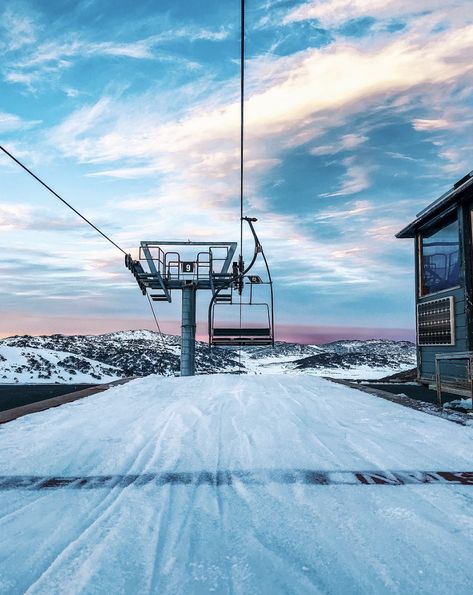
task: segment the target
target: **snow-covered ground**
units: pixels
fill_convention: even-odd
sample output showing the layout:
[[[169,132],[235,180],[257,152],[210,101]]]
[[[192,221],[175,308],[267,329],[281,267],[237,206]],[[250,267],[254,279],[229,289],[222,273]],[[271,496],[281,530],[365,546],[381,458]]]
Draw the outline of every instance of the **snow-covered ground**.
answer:
[[[248,373],[259,374],[300,374],[333,378],[338,379],[363,380],[376,380],[407,370],[412,369],[413,364],[401,364],[397,367],[374,367],[361,364],[347,368],[328,367],[297,369],[293,363],[297,361],[296,357],[289,358],[277,357],[268,357],[257,360],[252,359],[246,354],[242,354],[242,361]]]
[[[473,430],[313,376],[293,375],[211,375],[188,378],[147,377],[55,409],[22,418],[0,427],[0,475],[8,477],[0,483],[0,593],[58,594],[93,593],[225,594],[400,593],[470,594],[473,581],[473,487],[438,483],[419,485],[345,485],[336,481],[356,471],[467,471],[472,470]],[[61,487],[61,477],[89,477],[83,487]],[[328,471],[328,485],[314,485],[301,478]],[[56,478],[37,490],[34,483]],[[30,489],[17,487],[22,478]]]
[[[16,383],[23,384],[32,383],[36,384],[56,382],[61,383],[103,383],[116,380],[122,377],[121,371],[112,366],[76,354],[42,348],[21,347],[9,346],[0,344],[0,383]]]

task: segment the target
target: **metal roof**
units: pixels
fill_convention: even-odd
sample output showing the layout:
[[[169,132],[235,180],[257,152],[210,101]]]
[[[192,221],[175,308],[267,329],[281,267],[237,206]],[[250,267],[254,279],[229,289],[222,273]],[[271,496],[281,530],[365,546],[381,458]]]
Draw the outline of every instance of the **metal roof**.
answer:
[[[417,214],[415,219],[399,232],[396,234],[396,238],[414,238],[417,232],[424,224],[438,216],[450,206],[459,202],[463,198],[462,195],[467,189],[473,186],[473,170],[466,175],[454,184],[453,187],[424,209]]]

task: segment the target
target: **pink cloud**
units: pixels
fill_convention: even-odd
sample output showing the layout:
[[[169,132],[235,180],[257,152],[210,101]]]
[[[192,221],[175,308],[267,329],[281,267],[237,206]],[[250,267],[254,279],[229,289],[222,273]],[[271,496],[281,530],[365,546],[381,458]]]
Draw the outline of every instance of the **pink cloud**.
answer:
[[[103,318],[90,316],[70,317],[19,314],[16,316],[10,313],[6,320],[2,320],[0,324],[0,337],[27,334],[35,335],[50,334],[98,334],[122,330],[145,329],[156,331],[156,327],[151,317]],[[172,334],[180,334],[180,323],[176,321],[160,321],[161,332]]]
[[[157,330],[150,317],[105,318],[93,317],[82,317],[38,316],[19,314],[16,316],[10,315],[7,320],[3,320],[0,325],[0,337],[27,334],[39,335],[44,334],[98,334],[123,330],[142,329]],[[296,342],[308,344],[318,344],[343,339],[374,339],[411,340],[416,339],[414,329],[390,328],[352,327],[278,324],[276,328],[276,339],[281,341]],[[180,321],[174,320],[162,320],[160,324],[162,332],[176,335],[180,334]],[[203,341],[207,341],[207,330],[205,322],[200,321],[197,326],[197,339]]]
[[[415,341],[415,329],[389,328],[363,327],[310,326],[296,325],[283,325],[277,326],[277,340],[310,344],[320,344],[343,339],[357,339],[361,340],[374,339],[407,340]]]

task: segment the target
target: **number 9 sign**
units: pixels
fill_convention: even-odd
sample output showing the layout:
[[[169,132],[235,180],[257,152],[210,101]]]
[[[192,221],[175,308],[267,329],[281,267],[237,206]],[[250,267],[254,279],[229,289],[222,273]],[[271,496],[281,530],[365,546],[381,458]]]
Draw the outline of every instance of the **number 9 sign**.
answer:
[[[181,263],[181,271],[184,273],[193,273],[194,271],[194,263],[189,261],[185,261]]]

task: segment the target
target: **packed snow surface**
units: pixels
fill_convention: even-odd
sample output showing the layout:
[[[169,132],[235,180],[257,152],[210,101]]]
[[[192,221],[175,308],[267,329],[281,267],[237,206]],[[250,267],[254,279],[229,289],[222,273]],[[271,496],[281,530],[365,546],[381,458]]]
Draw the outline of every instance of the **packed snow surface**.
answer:
[[[310,485],[290,478],[299,470],[328,471],[335,480],[346,471],[426,470],[467,471],[472,469],[473,430],[316,377],[297,375],[214,375],[189,378],[147,377],[64,406],[22,418],[0,427],[0,476],[136,478],[127,485],[79,489],[61,487],[40,490],[20,488],[0,490],[0,592],[9,594],[118,593],[200,594],[204,593],[267,594],[470,593],[473,582],[473,486],[442,484],[410,485]],[[212,483],[211,476],[233,474],[232,482]],[[171,479],[160,483],[148,479],[167,471]],[[172,481],[180,475],[190,481]]]

